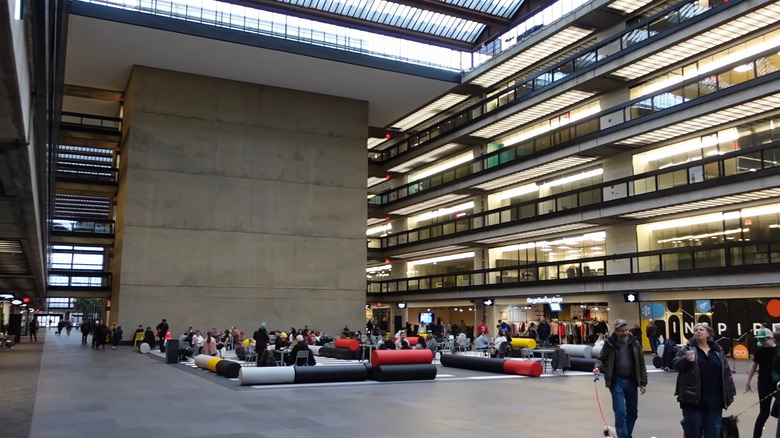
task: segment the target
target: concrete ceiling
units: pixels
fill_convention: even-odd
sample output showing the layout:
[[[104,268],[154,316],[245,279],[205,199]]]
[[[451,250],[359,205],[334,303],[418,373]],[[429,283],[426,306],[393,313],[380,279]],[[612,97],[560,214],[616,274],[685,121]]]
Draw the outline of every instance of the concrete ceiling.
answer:
[[[132,66],[139,65],[318,93],[367,101],[369,105],[369,126],[385,127],[446,92],[457,84],[452,81],[331,60],[183,33],[182,27],[208,32],[216,32],[209,26],[191,23],[179,24],[178,32],[84,16],[70,14],[68,25],[65,79],[66,84],[120,91],[125,89]],[[65,101],[63,110],[90,112],[89,102],[71,102]],[[247,33],[218,29],[218,36],[234,33],[236,37],[247,38]],[[107,106],[93,108],[96,114],[102,114]],[[387,59],[376,64],[388,65]],[[159,23],[162,17],[152,17]]]

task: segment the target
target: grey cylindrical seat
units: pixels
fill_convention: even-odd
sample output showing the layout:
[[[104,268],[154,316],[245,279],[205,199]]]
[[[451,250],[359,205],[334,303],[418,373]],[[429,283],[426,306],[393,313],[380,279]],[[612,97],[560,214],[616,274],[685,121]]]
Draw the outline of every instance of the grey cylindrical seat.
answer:
[[[294,383],[295,379],[295,367],[242,367],[238,377],[241,385],[256,385],[275,384]]]

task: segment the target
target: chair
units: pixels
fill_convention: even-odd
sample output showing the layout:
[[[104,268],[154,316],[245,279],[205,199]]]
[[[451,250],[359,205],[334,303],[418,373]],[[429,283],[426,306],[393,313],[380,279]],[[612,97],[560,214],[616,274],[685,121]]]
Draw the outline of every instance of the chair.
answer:
[[[247,352],[244,362],[245,365],[254,364],[255,364],[256,366],[258,353],[253,349],[248,349]]]
[[[310,351],[298,351],[296,355],[296,356],[294,364],[296,366],[309,366],[308,362],[309,358]]]
[[[144,334],[143,332],[138,332],[140,333],[136,333],[134,339],[134,345],[133,343],[134,348],[137,348],[138,344],[142,342],[143,342]]]

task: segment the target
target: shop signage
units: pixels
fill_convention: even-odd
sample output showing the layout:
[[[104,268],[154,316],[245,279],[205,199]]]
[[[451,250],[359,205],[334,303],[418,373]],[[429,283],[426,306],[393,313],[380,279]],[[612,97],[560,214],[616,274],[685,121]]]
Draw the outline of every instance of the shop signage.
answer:
[[[483,305],[488,306],[492,306],[494,304],[494,300],[490,298],[488,298],[483,300]]]
[[[527,298],[526,303],[529,304],[533,304],[554,303],[563,303],[564,300],[563,297],[549,297],[545,296],[543,297],[531,298]]]
[[[400,302],[396,304],[399,309],[403,309],[406,308],[407,304],[406,302]]]

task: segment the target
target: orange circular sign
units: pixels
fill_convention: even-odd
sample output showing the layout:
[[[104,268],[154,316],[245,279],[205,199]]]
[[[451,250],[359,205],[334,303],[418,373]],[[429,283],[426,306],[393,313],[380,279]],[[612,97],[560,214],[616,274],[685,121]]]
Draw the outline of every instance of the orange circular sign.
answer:
[[[745,345],[739,344],[735,346],[732,354],[735,359],[749,359],[749,354],[748,349]]]
[[[780,300],[776,299],[771,299],[767,304],[767,312],[770,316],[775,318],[780,317]]]

